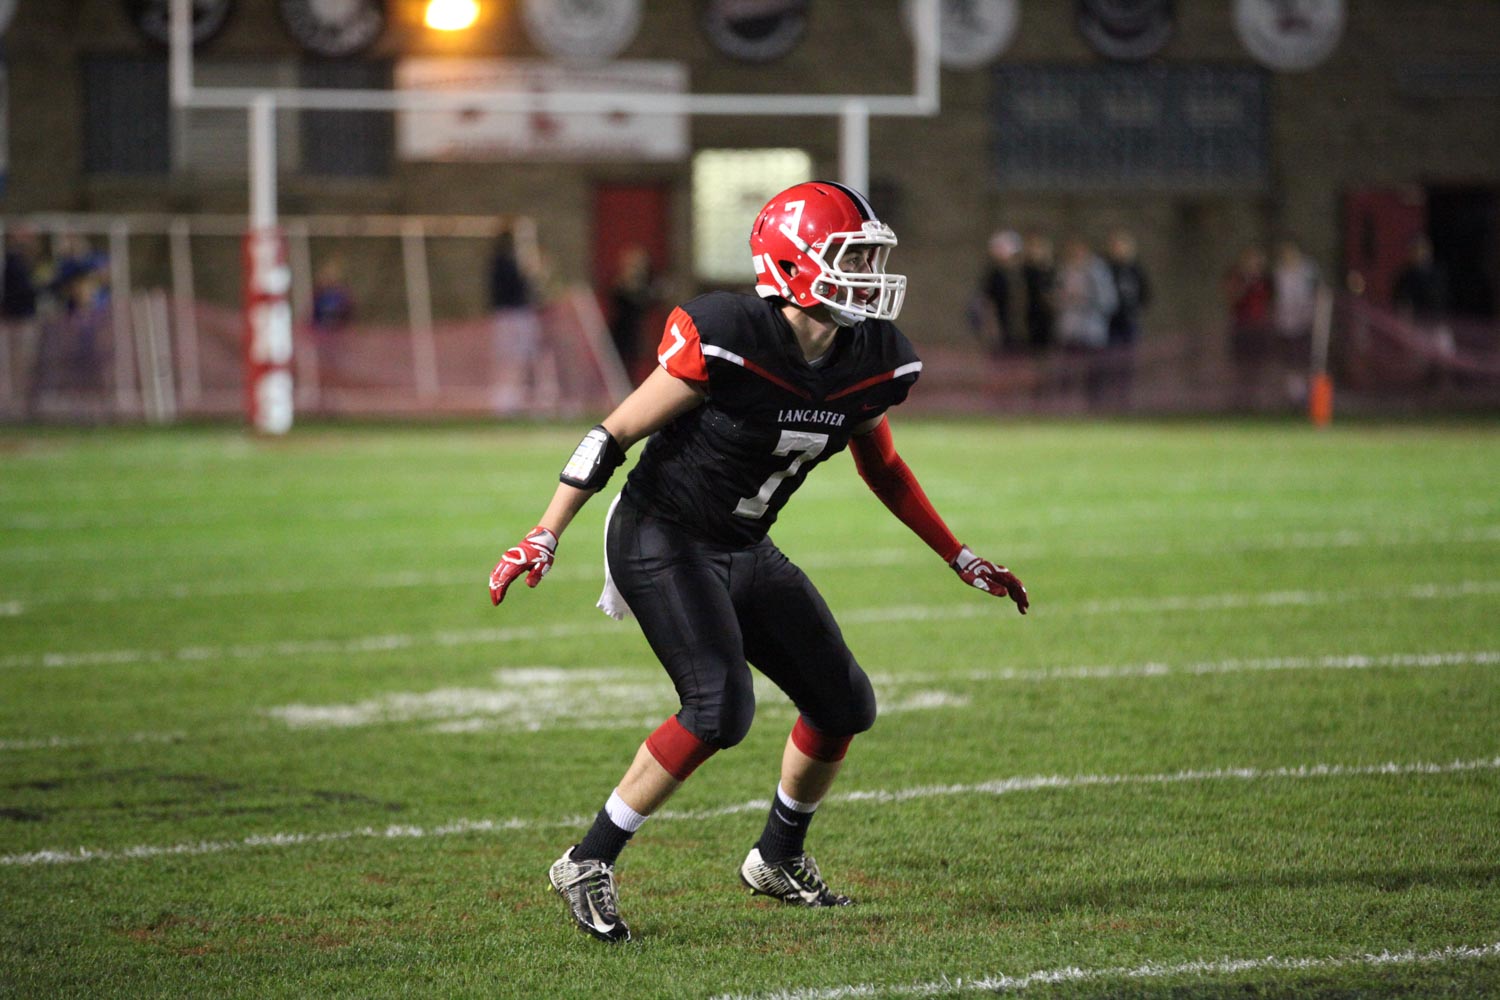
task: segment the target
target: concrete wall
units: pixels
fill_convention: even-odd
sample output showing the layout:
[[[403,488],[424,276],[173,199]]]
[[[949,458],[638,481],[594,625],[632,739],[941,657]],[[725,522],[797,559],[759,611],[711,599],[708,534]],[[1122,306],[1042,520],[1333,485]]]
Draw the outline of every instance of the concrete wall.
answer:
[[[1362,185],[1449,182],[1500,185],[1500,4],[1490,0],[1350,0],[1345,36],[1333,57],[1311,72],[1271,76],[1271,179],[1264,191],[1215,194],[1066,193],[1024,194],[999,190],[990,173],[992,77],[984,70],[943,72],[943,112],[937,119],[877,119],[871,125],[873,186],[896,196],[883,210],[903,240],[896,262],[913,282],[902,324],[922,338],[963,339],[963,309],[981,265],[986,236],[999,224],[1098,239],[1117,224],[1134,229],[1160,292],[1150,326],[1218,335],[1218,277],[1244,244],[1294,235],[1332,275],[1339,271],[1339,201],[1345,189]],[[247,196],[243,177],[126,179],[84,176],[82,165],[80,56],[88,53],[153,51],[128,24],[122,0],[35,0],[23,2],[3,42],[10,73],[10,172],[0,209],[7,214],[41,211],[244,211]],[[591,197],[595,181],[623,177],[663,180],[673,188],[676,289],[690,294],[688,164],[577,163],[397,164],[388,180],[348,182],[282,177],[283,212],[527,213],[537,218],[544,241],[565,277],[588,277]],[[774,64],[742,65],[721,57],[698,29],[694,0],[650,0],[642,30],[623,58],[682,60],[698,92],[906,93],[911,89],[910,41],[899,24],[897,0],[814,0],[809,34],[792,54]],[[690,125],[694,147],[795,145],[809,150],[821,175],[837,176],[838,124],[824,119],[702,118]],[[1022,0],[1019,33],[1001,60],[1007,64],[1095,64],[1101,61],[1075,31],[1071,1]],[[1232,0],[1195,0],[1176,4],[1177,27],[1160,60],[1253,65],[1232,29]],[[205,57],[297,55],[269,0],[238,0],[231,25],[204,52]],[[373,55],[440,51],[440,45],[416,23],[419,3],[389,0],[393,24]],[[536,58],[508,0],[476,30],[483,54]],[[1411,83],[1413,70],[1479,70],[1478,93],[1429,93]],[[461,297],[479,294],[476,280],[436,276],[440,293]]]

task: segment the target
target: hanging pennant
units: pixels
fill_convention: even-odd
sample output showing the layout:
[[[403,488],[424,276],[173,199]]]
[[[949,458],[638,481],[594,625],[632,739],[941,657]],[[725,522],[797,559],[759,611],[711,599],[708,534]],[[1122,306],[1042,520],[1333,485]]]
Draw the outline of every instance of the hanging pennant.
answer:
[[[334,3],[323,0],[280,0],[279,5],[281,16],[291,35],[306,50],[319,56],[342,57],[354,55],[367,49],[379,39],[386,25],[386,0],[340,0]]]
[[[528,35],[539,50],[559,60],[580,63],[601,63],[614,59],[633,41],[639,31],[642,15],[642,0],[524,0],[523,15]]]
[[[939,55],[942,66],[949,69],[975,69],[991,63],[1006,49],[1014,38],[1019,21],[1019,0],[940,0]],[[903,0],[903,22],[909,34],[914,34],[917,0]]]
[[[747,62],[765,62],[780,58],[788,53],[800,42],[806,31],[810,0],[705,0],[701,24],[714,46],[727,55]]]
[[[1234,15],[1235,29],[1241,41],[1254,58],[1270,69],[1291,72],[1309,70],[1322,63],[1336,48],[1341,37],[1345,19],[1344,0],[1236,0]]]
[[[150,41],[162,45],[170,45],[171,0],[126,0],[126,9],[131,21],[140,33]],[[194,47],[200,46],[216,36],[224,26],[233,10],[233,0],[191,0],[191,36]],[[0,30],[2,32],[16,6],[15,0],[0,4]]]
[[[1139,61],[1155,55],[1166,45],[1174,30],[1174,12],[1171,0],[1077,0],[1077,23],[1080,33],[1095,51],[1109,58],[1124,61]]]

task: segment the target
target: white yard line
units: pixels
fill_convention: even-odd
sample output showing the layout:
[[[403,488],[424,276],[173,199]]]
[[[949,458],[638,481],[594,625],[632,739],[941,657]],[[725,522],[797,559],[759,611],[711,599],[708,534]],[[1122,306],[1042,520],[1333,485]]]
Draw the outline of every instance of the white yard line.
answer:
[[[164,650],[118,650],[77,653],[55,652],[0,657],[0,668],[114,666],[144,663],[191,663],[241,659],[252,660],[294,658],[316,655],[354,655],[401,650],[443,648],[481,644],[552,639],[611,632],[623,626],[607,619],[593,622],[543,626],[517,626],[417,634],[387,634],[335,639],[292,640],[270,643],[186,647]]]
[[[288,595],[326,591],[342,593],[364,590],[412,589],[483,584],[482,570],[456,571],[399,571],[367,575],[357,579],[241,580],[234,579],[151,583],[128,587],[97,587],[75,590],[55,590],[0,596],[0,614],[19,615],[31,607],[62,603],[110,603],[123,600],[138,601],[195,600],[248,595]],[[1252,539],[1237,538],[1221,543],[1181,546],[1082,545],[1068,553],[1073,557],[1118,558],[1191,554],[1447,544],[1500,542],[1500,524],[1473,528],[1379,532],[1347,530],[1275,534]],[[858,567],[897,565],[920,558],[920,551],[909,546],[863,549],[858,551],[790,553],[796,563],[811,571]],[[1054,554],[1049,548],[1024,544],[1016,545],[988,545],[1012,563]],[[601,578],[592,557],[586,564],[564,563],[550,574],[554,579],[593,580]]]
[[[290,728],[341,728],[385,723],[428,722],[436,733],[466,733],[489,730],[536,731],[554,728],[615,729],[655,725],[657,715],[628,716],[627,712],[669,709],[658,675],[643,676],[637,667],[603,667],[584,670],[541,667],[496,670],[493,687],[468,689],[442,688],[424,692],[401,692],[356,703],[278,706],[268,712]],[[1428,669],[1443,667],[1500,664],[1500,650],[1369,655],[1354,653],[1321,656],[1226,660],[1176,665],[1161,662],[1115,665],[1091,665],[1032,669],[998,669],[951,673],[932,671],[873,675],[881,694],[881,714],[965,706],[970,699],[946,690],[910,690],[911,686],[949,681],[1018,682],[1194,676],[1257,672],[1317,670]],[[183,731],[0,739],[0,752],[61,749],[125,743],[175,743],[191,739]],[[612,691],[606,717],[580,718],[572,691],[579,682],[604,685]]]
[[[1350,955],[1303,958],[1270,956],[1242,959],[1195,960],[1178,963],[1147,962],[1141,965],[1088,969],[1071,966],[1016,975],[999,973],[974,979],[948,978],[920,983],[890,984],[865,983],[842,986],[779,990],[767,993],[718,995],[711,1000],[847,1000],[886,997],[920,997],[943,996],[963,992],[999,993],[1020,991],[1032,986],[1114,980],[1146,980],[1182,977],[1226,976],[1263,971],[1288,972],[1442,964],[1500,957],[1500,942],[1477,946],[1454,946],[1428,951],[1384,951]]]
[[[356,655],[401,650],[447,648],[481,644],[553,639],[607,633],[624,626],[613,621],[596,621],[543,626],[520,626],[448,631],[423,634],[395,634],[154,650],[57,651],[0,657],[0,669],[53,668],[132,665],[142,663],[184,663],[295,658],[313,655]],[[1041,614],[1086,615],[1126,613],[1207,612],[1248,608],[1303,607],[1371,600],[1447,600],[1500,594],[1500,580],[1481,580],[1412,585],[1399,589],[1230,593],[1211,595],[1137,597],[1077,602],[1055,602]],[[964,619],[994,615],[1005,609],[987,600],[975,599],[940,605],[903,605],[849,610],[838,615],[842,623],[868,625]]]
[[[25,751],[49,749],[64,749],[111,744],[175,743],[185,741],[188,737],[185,732],[174,731],[170,732],[142,732],[108,736],[56,736],[0,740],[0,751]]]
[[[1443,600],[1500,594],[1500,580],[1472,580],[1448,583],[1411,585],[1398,589],[1300,590],[1296,591],[1144,596],[1077,602],[1056,602],[1050,605],[1040,603],[1033,593],[1033,609],[1046,614],[1053,610],[1060,614],[1089,615],[1126,613],[1205,612],[1251,608],[1308,607],[1376,599],[1391,600]],[[841,622],[863,624],[982,617],[995,612],[995,607],[987,602],[947,605],[910,605],[853,610],[837,615]]]
[[[1117,786],[1166,785],[1218,781],[1296,780],[1330,778],[1430,776],[1500,770],[1500,756],[1443,763],[1386,763],[1375,765],[1315,764],[1273,768],[1248,767],[1197,769],[1155,774],[1061,775],[1002,778],[980,783],[924,786],[903,789],[853,791],[831,795],[828,801],[896,803],[957,795],[1000,795],[1031,791],[1049,791]],[[165,845],[138,845],[120,848],[57,848],[0,857],[0,867],[18,867],[224,853],[244,849],[283,847],[361,839],[430,839],[462,834],[586,826],[592,817],[576,816],[552,819],[461,819],[430,827],[399,825],[317,833],[277,833],[254,835],[235,840],[202,841]],[[654,815],[655,822],[694,821],[720,816],[762,812],[770,806],[768,800],[761,799],[702,810],[683,811],[665,810]]]
[[[1500,664],[1500,650],[1408,653],[1370,655],[1354,653],[1307,657],[1284,657],[1232,659],[1176,665],[1161,662],[1115,665],[1069,666],[1028,670],[1007,668],[958,672],[927,671],[875,676],[877,682],[898,677],[905,682],[932,682],[944,680],[1037,682],[1144,677],[1191,676],[1287,671],[1400,669],[1427,669],[1451,666],[1488,666]]]
[[[288,728],[343,728],[369,725],[422,722],[441,734],[492,731],[534,732],[560,728],[596,730],[653,727],[672,706],[661,675],[635,667],[568,668],[537,666],[498,669],[489,688],[440,688],[422,692],[400,692],[352,703],[278,706],[266,712]],[[1491,666],[1500,664],[1500,650],[1379,654],[1346,653],[1320,656],[1231,659],[1174,665],[1162,662],[946,672],[873,673],[882,714],[966,706],[971,699],[963,695],[930,687],[943,682],[1043,682],[1218,675],[1253,672],[1398,669],[1432,669],[1456,666]],[[51,750],[128,743],[178,743],[194,738],[183,731],[116,734],[100,733],[0,739],[0,752]],[[581,715],[575,692],[579,682],[610,691],[603,714]],[[757,677],[758,696],[773,697],[768,683]]]

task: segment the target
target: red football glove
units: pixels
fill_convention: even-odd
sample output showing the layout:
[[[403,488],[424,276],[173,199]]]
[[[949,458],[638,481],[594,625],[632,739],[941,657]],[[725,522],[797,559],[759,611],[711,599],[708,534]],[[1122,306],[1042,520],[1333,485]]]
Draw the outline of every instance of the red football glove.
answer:
[[[1005,567],[997,565],[976,555],[965,544],[950,564],[962,580],[967,584],[996,596],[1008,596],[1016,605],[1019,612],[1025,614],[1029,606],[1029,599],[1025,588],[1021,581]]]
[[[558,541],[555,535],[545,528],[538,525],[519,544],[506,551],[490,576],[489,586],[492,605],[500,605],[511,583],[525,572],[528,587],[536,587],[552,566]]]

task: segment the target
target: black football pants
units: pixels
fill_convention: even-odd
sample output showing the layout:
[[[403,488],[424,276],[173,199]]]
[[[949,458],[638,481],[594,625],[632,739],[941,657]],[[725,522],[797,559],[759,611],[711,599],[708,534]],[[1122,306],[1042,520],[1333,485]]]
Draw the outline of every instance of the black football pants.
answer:
[[[606,550],[611,575],[674,684],[682,706],[677,719],[690,732],[710,745],[724,749],[740,742],[749,730],[756,706],[748,660],[787,694],[810,725],[827,736],[850,736],[869,729],[876,717],[875,700],[870,681],[848,648],[824,600],[808,578],[767,538],[747,547],[724,546],[696,538],[672,522],[646,514],[622,496],[608,524]]]

